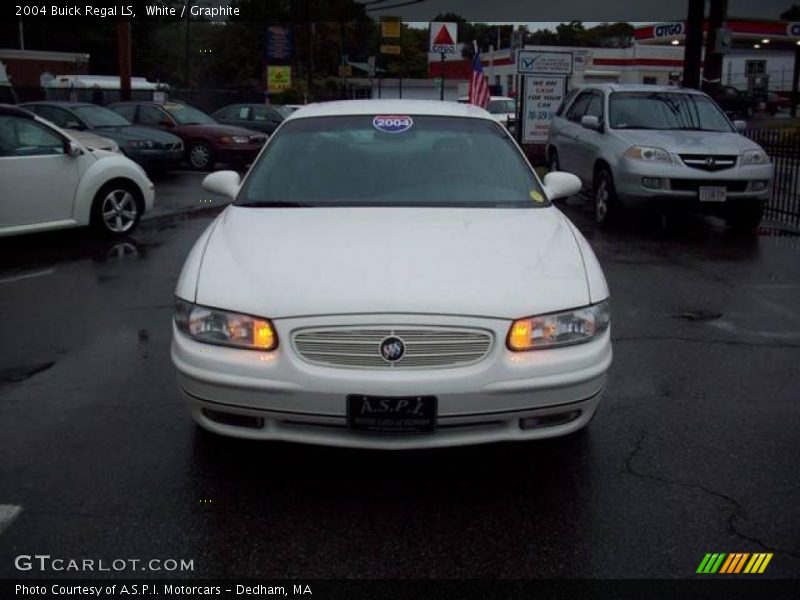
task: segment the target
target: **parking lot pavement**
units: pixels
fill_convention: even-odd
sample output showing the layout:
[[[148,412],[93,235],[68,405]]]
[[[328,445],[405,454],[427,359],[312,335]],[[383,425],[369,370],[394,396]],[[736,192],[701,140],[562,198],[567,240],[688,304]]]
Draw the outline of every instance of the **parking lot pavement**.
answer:
[[[0,502],[14,517],[0,534],[0,577],[43,575],[14,570],[13,556],[36,553],[65,558],[193,558],[195,571],[171,576],[334,577],[691,577],[706,552],[775,552],[765,577],[800,577],[800,480],[797,476],[800,416],[800,238],[779,236],[735,237],[713,220],[688,219],[670,230],[639,221],[609,233],[594,229],[584,205],[573,202],[564,207],[593,244],[611,286],[615,358],[604,403],[586,435],[562,440],[423,452],[382,453],[226,440],[198,434],[179,400],[169,356],[173,288],[184,257],[215,211],[149,219],[133,237],[117,246],[76,231],[0,241],[0,307],[4,341],[0,351]],[[115,576],[161,576],[165,573],[122,572]]]
[[[154,209],[145,215],[146,219],[155,218],[168,215],[223,206],[229,202],[225,197],[205,191],[202,187],[202,180],[209,172],[186,170],[174,170],[176,171],[156,172],[147,174],[155,185],[156,196]]]

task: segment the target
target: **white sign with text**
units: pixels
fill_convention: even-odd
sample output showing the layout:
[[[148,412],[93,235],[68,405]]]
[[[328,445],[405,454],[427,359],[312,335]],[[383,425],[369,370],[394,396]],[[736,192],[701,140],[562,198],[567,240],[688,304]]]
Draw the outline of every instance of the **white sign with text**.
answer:
[[[524,77],[525,82],[524,89],[524,108],[522,138],[522,143],[542,144],[546,142],[552,117],[564,98],[566,78],[562,76],[538,75],[529,75]]]

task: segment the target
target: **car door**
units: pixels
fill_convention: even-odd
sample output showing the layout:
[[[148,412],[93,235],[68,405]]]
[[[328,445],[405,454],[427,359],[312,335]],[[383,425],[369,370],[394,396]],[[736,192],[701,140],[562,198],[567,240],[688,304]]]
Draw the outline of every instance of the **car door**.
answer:
[[[575,100],[565,113],[565,118],[560,129],[560,141],[558,146],[560,167],[563,171],[572,172],[578,175],[577,171],[580,163],[577,146],[579,135],[581,129],[580,120],[587,108],[592,98],[592,90],[586,90],[579,93]]]
[[[244,125],[244,127],[271,135],[280,123],[282,122],[283,118],[274,108],[267,106],[259,106],[251,108],[250,113],[250,122]]]
[[[3,199],[0,203],[0,230],[10,227],[67,220],[72,218],[74,194],[80,177],[79,159],[66,154],[66,139],[55,130],[33,119],[11,115],[0,115],[0,179],[3,183]]]
[[[594,164],[603,142],[605,126],[604,121],[604,94],[597,89],[591,92],[589,101],[582,116],[596,116],[601,126],[601,131],[594,130],[584,127],[578,123],[573,155],[575,164],[573,173],[579,176],[585,184],[591,183],[594,173]]]

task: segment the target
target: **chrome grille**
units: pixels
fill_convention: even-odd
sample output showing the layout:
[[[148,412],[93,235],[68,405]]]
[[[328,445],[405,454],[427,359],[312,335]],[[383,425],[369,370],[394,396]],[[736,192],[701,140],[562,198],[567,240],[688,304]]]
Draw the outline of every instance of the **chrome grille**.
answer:
[[[688,166],[694,168],[712,172],[732,168],[736,163],[737,155],[716,155],[694,154],[681,154],[680,156],[683,162]]]
[[[330,366],[356,368],[436,368],[468,365],[480,361],[488,354],[492,344],[492,332],[485,330],[448,327],[410,326],[395,327],[354,326],[350,327],[328,327],[296,330],[291,339],[295,350],[304,360],[312,363]],[[405,345],[405,356],[394,362],[389,362],[382,357],[380,350],[381,343],[388,337],[399,337]]]

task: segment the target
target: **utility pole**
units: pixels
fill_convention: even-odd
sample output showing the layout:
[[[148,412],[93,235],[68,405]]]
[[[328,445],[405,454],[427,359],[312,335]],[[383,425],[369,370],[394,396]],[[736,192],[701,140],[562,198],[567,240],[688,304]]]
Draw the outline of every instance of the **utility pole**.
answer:
[[[22,18],[20,16],[18,24],[19,42],[20,50],[24,50],[25,49],[24,38],[24,31]]]
[[[800,93],[798,90],[798,86],[800,82],[800,41],[796,42],[795,51],[793,73],[792,91],[791,100],[791,113],[793,117],[798,117],[798,103],[800,103]]]
[[[185,38],[184,43],[185,47],[184,49],[185,53],[184,60],[184,87],[189,88],[189,68],[190,60],[189,56],[190,44],[190,15],[189,4],[190,0],[186,0],[185,4],[186,10],[186,19]]]
[[[118,68],[120,80],[120,101],[131,101],[131,52],[130,29],[130,20],[127,18],[120,18],[117,23],[118,59]]]
[[[683,87],[700,89],[700,74],[702,54],[703,28],[705,13],[705,0],[688,0],[687,28],[683,72]]]
[[[706,41],[705,60],[703,68],[703,79],[708,85],[712,96],[715,96],[722,82],[722,70],[724,55],[719,47],[721,40],[718,39],[723,27],[727,12],[727,4],[728,0],[710,0],[709,24]]]

